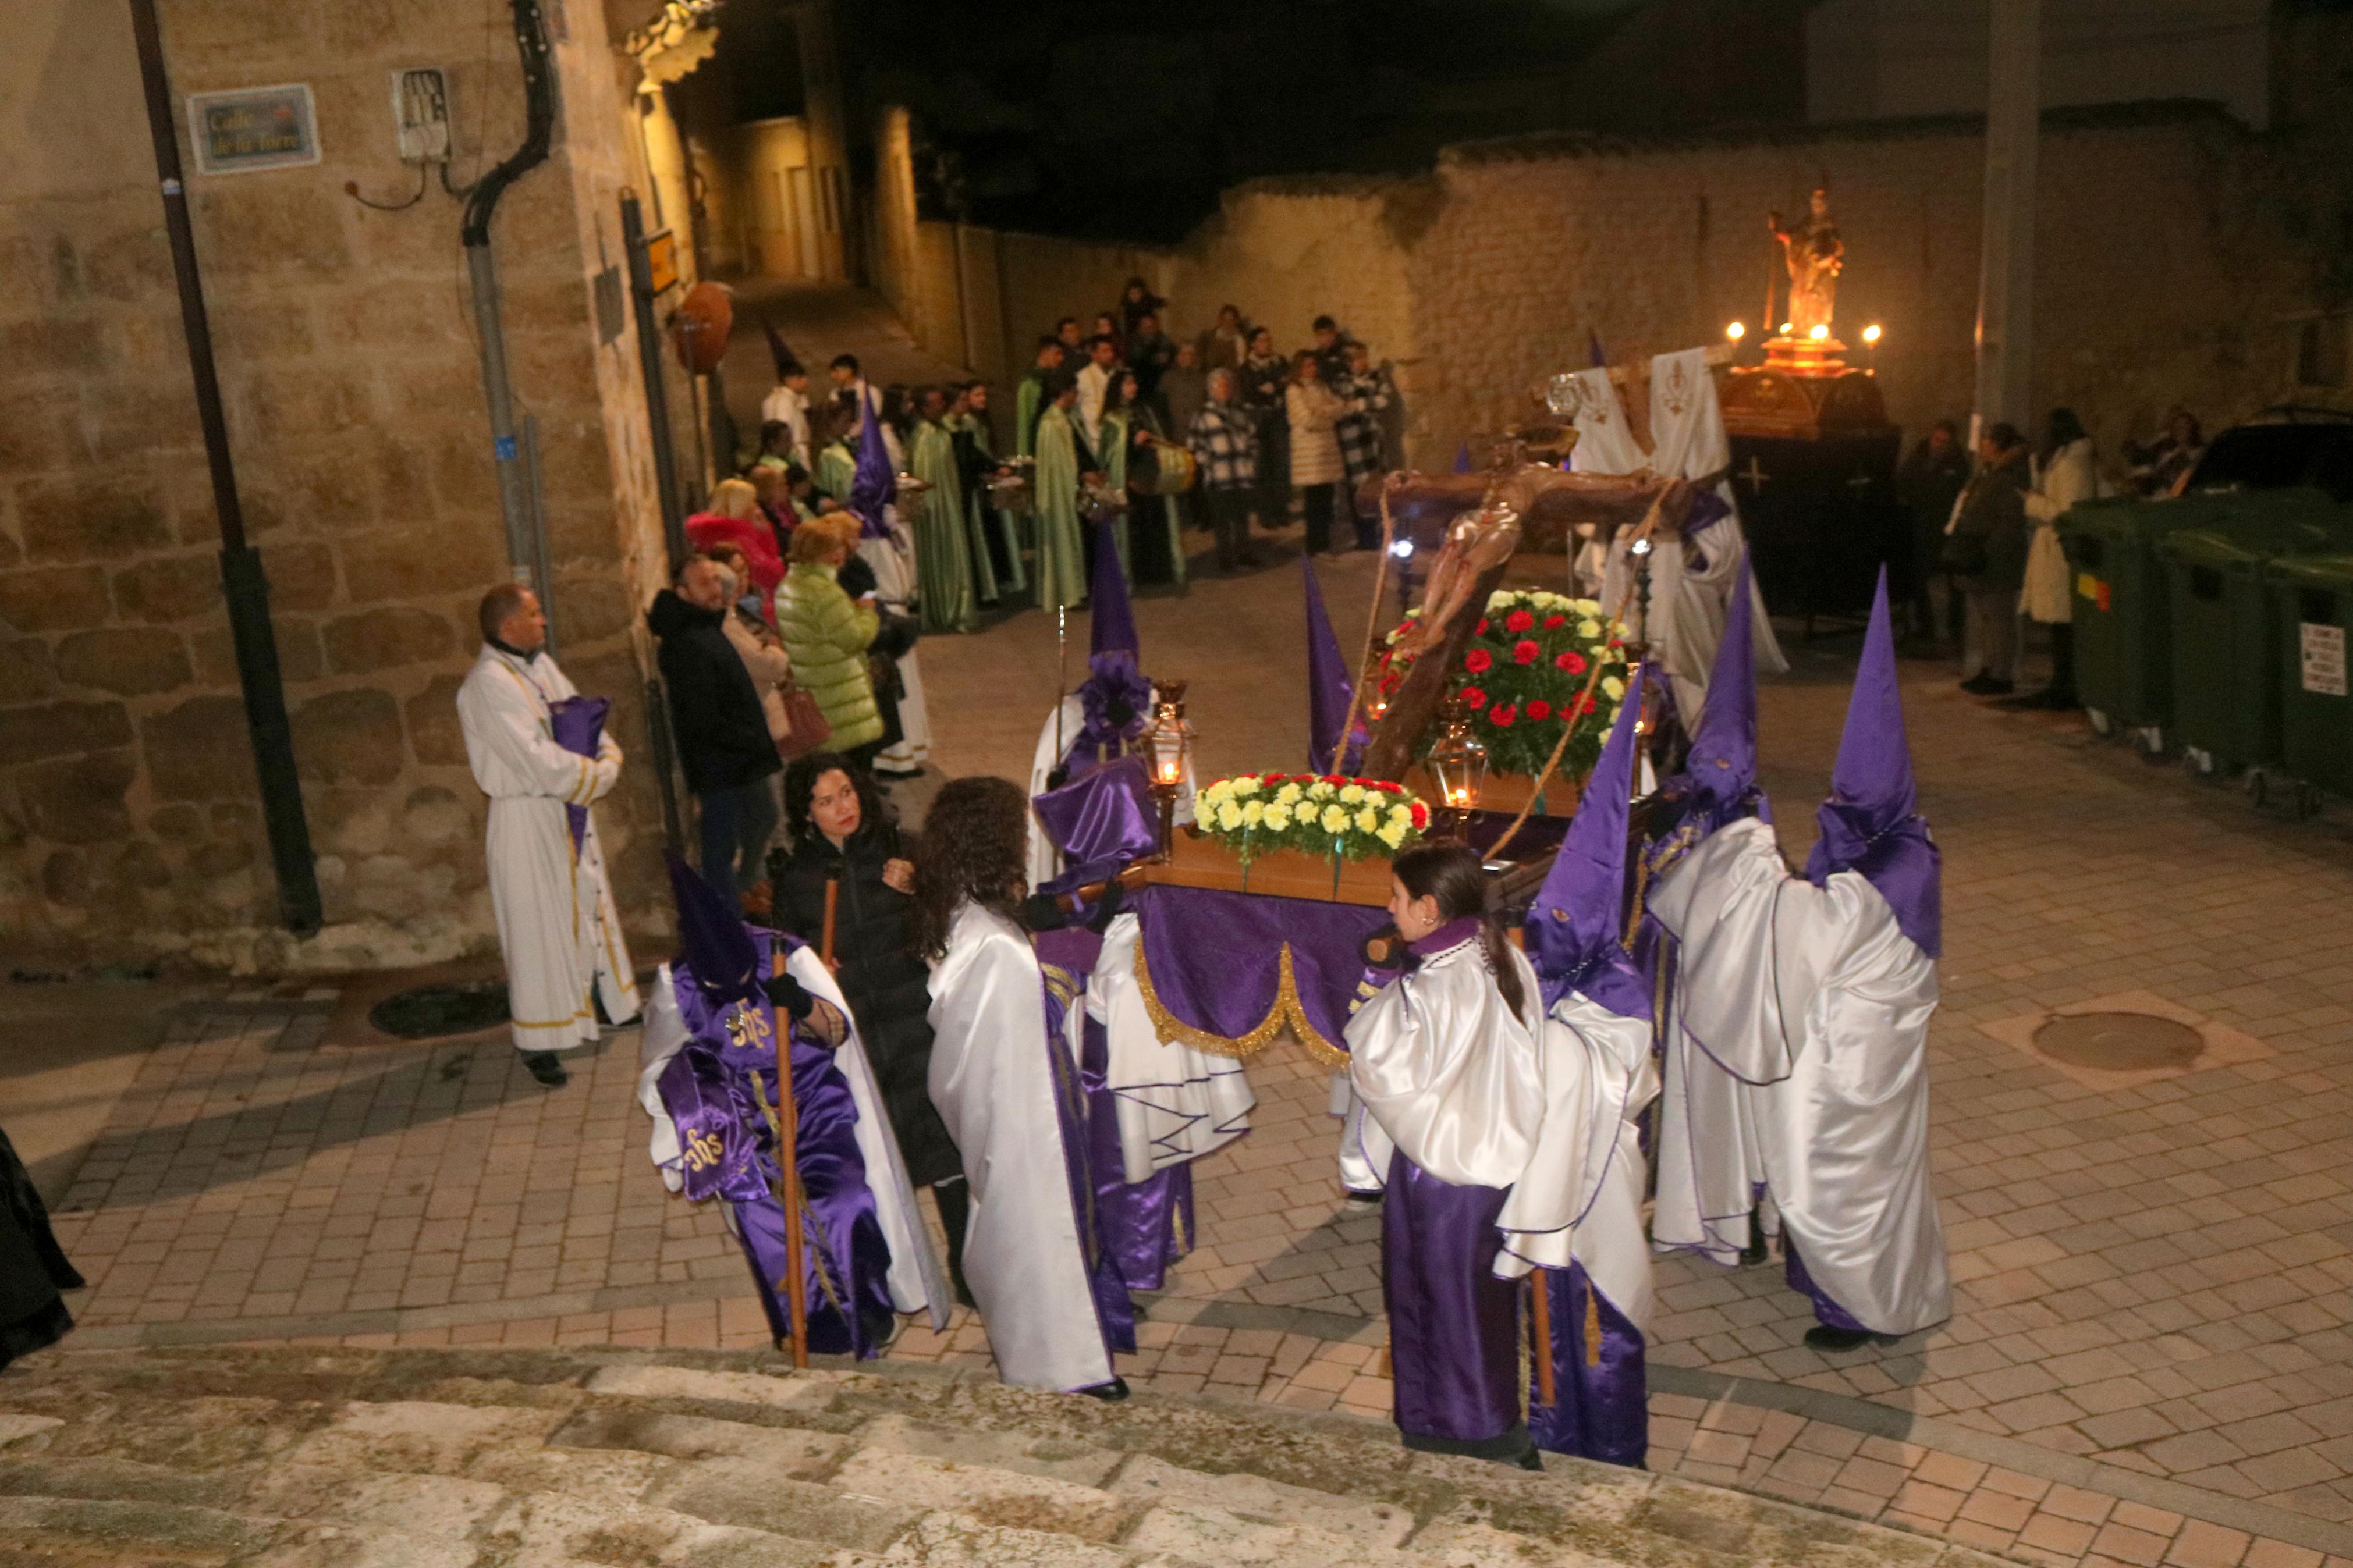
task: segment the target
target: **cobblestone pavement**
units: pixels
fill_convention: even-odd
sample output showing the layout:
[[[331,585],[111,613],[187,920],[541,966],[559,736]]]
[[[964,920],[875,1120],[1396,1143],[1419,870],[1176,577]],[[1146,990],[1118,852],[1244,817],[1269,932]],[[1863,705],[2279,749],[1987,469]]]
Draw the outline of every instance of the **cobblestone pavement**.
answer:
[[[2353,1270],[2347,1084],[2353,1083],[2353,857],[2339,820],[2288,824],[2093,739],[2073,724],[1990,711],[1957,694],[1941,667],[1910,664],[1905,692],[1925,806],[1947,854],[1944,1002],[1933,1035],[1936,1161],[1957,1291],[1953,1321],[1889,1347],[1826,1359],[1800,1345],[1805,1310],[1771,1268],[1736,1273],[1662,1260],[1663,1318],[1652,1352],[1653,1468],[1878,1519],[2042,1563],[2353,1568],[2353,1345],[2339,1306]],[[77,1303],[86,1344],[322,1339],[357,1344],[762,1344],[765,1331],[718,1214],[668,1196],[644,1156],[632,1032],[612,1036],[560,1094],[540,1091],[501,1044],[391,1045],[335,1037],[330,996],[250,993],[182,1008],[116,1108],[60,1205],[59,1232],[93,1286]],[[1286,1040],[1253,1059],[1254,1131],[1199,1168],[1201,1245],[1155,1303],[1126,1374],[1176,1393],[1204,1390],[1376,1415],[1388,1406],[1375,1215],[1348,1209],[1333,1175],[1324,1074]],[[1289,760],[1304,743],[1295,567],[1138,605],[1148,668],[1189,677],[1210,771]],[[1022,769],[1045,701],[1001,702],[1003,691],[1051,693],[1052,627],[1029,616],[967,640],[927,666],[941,754],[968,772]],[[1852,639],[1820,644],[1763,695],[1762,742],[1788,850],[1803,854],[1842,717]],[[2043,1057],[2033,1031],[2058,1010],[2141,1013],[2189,1026],[2198,1053],[2188,1064],[2118,1073]],[[962,1312],[944,1335],[909,1328],[893,1356],[986,1365],[985,1331]],[[1323,570],[1344,639],[1361,627],[1371,565],[1355,556]]]

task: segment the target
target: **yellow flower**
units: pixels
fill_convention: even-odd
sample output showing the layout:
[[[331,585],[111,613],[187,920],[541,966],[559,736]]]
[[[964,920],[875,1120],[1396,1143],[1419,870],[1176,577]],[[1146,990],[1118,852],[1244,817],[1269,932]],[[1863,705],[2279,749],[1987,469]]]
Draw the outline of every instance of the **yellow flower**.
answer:
[[[1229,801],[1234,793],[1230,781],[1220,780],[1213,784],[1201,793],[1201,800],[1213,807]]]
[[[1242,809],[1229,800],[1217,807],[1216,820],[1219,826],[1225,831],[1230,832],[1240,829],[1243,825],[1244,820]]]
[[[1356,825],[1360,831],[1369,834],[1377,832],[1381,825],[1381,815],[1376,806],[1365,805],[1356,812],[1355,818]]]
[[[1390,826],[1401,828],[1410,827],[1412,816],[1409,806],[1402,805],[1391,806],[1388,815],[1388,822]]]
[[[1496,611],[1508,608],[1514,603],[1515,596],[1512,592],[1498,589],[1492,593],[1487,603],[1487,609],[1492,614]]]
[[[1377,836],[1385,845],[1394,851],[1400,847],[1410,826],[1409,815],[1406,821],[1401,823],[1394,818],[1385,826],[1379,830]]]
[[[1621,698],[1625,690],[1624,681],[1617,676],[1604,676],[1599,684],[1604,693],[1614,701]]]
[[[1268,809],[1263,803],[1254,800],[1244,803],[1240,809],[1240,819],[1243,826],[1252,827],[1260,826]]]
[[[1601,627],[1597,620],[1588,618],[1580,622],[1577,632],[1579,637],[1589,641],[1598,638],[1601,634]]]
[[[1295,805],[1301,800],[1303,793],[1301,786],[1295,784],[1286,783],[1278,789],[1275,798],[1277,804],[1287,806]]]
[[[1574,608],[1582,615],[1588,617],[1599,617],[1601,614],[1601,606],[1597,600],[1582,598],[1570,601]]]
[[[1274,804],[1266,805],[1263,815],[1263,825],[1271,831],[1281,831],[1290,826],[1293,814],[1288,805],[1279,801]]]
[[[1231,781],[1233,793],[1239,796],[1247,796],[1258,794],[1261,787],[1261,782],[1256,776],[1246,776]]]
[[[1349,816],[1345,810],[1336,805],[1324,806],[1320,818],[1320,825],[1324,831],[1335,834],[1342,833],[1348,825]]]
[[[1340,788],[1338,799],[1345,804],[1352,805],[1361,804],[1366,798],[1366,792],[1361,785],[1352,784]]]

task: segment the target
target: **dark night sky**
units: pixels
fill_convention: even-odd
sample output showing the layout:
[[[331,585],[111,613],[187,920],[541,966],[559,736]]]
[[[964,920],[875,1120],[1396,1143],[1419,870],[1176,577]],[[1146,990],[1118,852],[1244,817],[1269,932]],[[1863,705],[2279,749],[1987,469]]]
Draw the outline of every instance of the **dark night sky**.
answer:
[[[1059,233],[1173,240],[1214,209],[1219,189],[1255,176],[1320,171],[1407,171],[1425,167],[1440,143],[1568,123],[1567,100],[1555,82],[1622,16],[1628,0],[1174,0],[1167,4],[1060,0],[868,0],[838,10],[853,124],[870,122],[874,105],[899,101],[913,110],[928,144],[951,155],[922,171],[926,205],[944,210],[961,195],[974,221]]]

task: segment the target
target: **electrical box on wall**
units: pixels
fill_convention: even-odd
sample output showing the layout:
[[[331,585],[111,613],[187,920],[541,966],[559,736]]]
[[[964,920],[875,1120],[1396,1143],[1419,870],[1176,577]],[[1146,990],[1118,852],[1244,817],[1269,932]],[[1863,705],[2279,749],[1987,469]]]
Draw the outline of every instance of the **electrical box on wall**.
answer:
[[[447,87],[442,71],[432,67],[394,70],[390,75],[399,157],[405,163],[447,163],[451,153]]]

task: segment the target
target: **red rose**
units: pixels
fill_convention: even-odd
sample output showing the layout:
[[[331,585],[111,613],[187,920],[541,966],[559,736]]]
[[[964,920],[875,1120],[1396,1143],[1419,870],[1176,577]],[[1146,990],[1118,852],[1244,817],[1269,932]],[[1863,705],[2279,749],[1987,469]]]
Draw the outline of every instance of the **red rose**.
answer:
[[[1587,667],[1584,658],[1574,650],[1567,650],[1559,655],[1555,660],[1556,667],[1565,672],[1572,675],[1582,674]]]
[[[1514,634],[1526,632],[1535,626],[1535,618],[1531,613],[1525,610],[1515,610],[1506,616],[1505,628]]]
[[[1491,721],[1499,727],[1509,727],[1515,722],[1518,716],[1516,708],[1509,703],[1495,707],[1490,713]]]
[[[1474,626],[1474,635],[1483,635],[1489,630],[1489,621],[1482,616]]]
[[[1461,694],[1467,707],[1474,710],[1483,708],[1487,700],[1487,694],[1478,687],[1465,686]]]
[[[1422,803],[1416,801],[1410,806],[1412,826],[1418,830],[1426,828],[1429,822],[1429,810]]]
[[[1280,773],[1273,773],[1262,775],[1262,783],[1273,784],[1279,784],[1286,780],[1287,775]]]
[[[1559,615],[1553,615],[1546,618],[1543,624],[1546,630],[1556,630],[1567,626],[1566,617]]]
[[[1484,649],[1472,649],[1465,657],[1464,664],[1467,670],[1472,673],[1483,673],[1493,666],[1492,653]]]
[[[1380,691],[1385,694],[1394,693],[1401,678],[1392,673],[1384,677],[1379,685]]]
[[[1337,787],[1344,785],[1346,782],[1341,775],[1328,774],[1322,777],[1321,782],[1333,786]]]
[[[1381,781],[1372,785],[1383,793],[1394,795],[1405,793],[1401,785],[1394,782]]]
[[[1514,661],[1524,666],[1532,664],[1540,654],[1539,645],[1532,639],[1524,639],[1515,644],[1513,651]]]
[[[1532,721],[1541,721],[1551,717],[1552,708],[1548,701],[1539,698],[1528,700],[1525,706],[1525,716]]]

